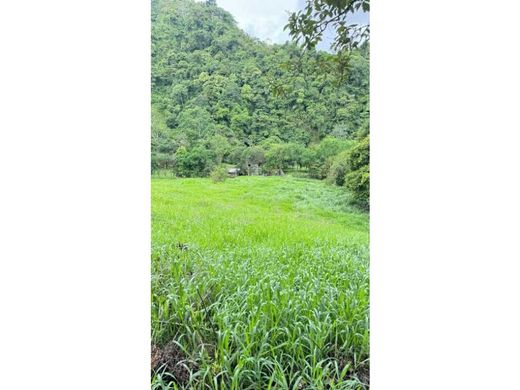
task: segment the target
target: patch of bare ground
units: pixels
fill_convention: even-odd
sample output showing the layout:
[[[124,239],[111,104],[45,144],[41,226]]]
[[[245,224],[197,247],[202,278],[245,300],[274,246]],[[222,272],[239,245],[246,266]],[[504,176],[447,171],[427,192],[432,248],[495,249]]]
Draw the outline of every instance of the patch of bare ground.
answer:
[[[174,382],[180,385],[185,384],[189,378],[189,371],[186,365],[188,364],[185,355],[175,343],[171,342],[162,347],[159,347],[155,345],[152,345],[151,352],[151,366],[152,374],[160,371],[164,371],[172,376]]]
[[[358,379],[364,384],[368,386],[370,385],[370,370],[368,365],[364,363],[361,363],[356,369],[355,373]]]
[[[368,362],[363,362],[359,364],[355,368],[351,361],[344,357],[338,357],[338,364],[341,371],[347,364],[351,365],[348,371],[348,376],[356,378],[365,385],[368,390],[370,383],[370,368]]]

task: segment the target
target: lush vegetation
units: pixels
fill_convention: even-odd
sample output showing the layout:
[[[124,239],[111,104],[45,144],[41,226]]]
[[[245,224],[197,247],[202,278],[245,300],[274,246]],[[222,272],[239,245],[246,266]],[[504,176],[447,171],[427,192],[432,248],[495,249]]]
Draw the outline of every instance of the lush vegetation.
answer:
[[[208,178],[152,179],[152,365],[154,370],[152,388],[161,389],[368,389],[369,344],[368,215],[348,206],[348,191],[316,180],[285,177],[242,177],[214,182]]]
[[[367,389],[369,380],[369,338],[368,215],[361,209],[369,209],[369,167],[368,44],[364,32],[347,24],[347,15],[360,8],[368,9],[369,0],[309,0],[304,10],[289,17],[287,27],[295,40],[303,39],[303,48],[295,44],[269,45],[248,36],[239,29],[230,14],[216,6],[216,1],[196,2],[189,0],[152,0],[152,280],[152,389]],[[334,54],[314,50],[326,27],[334,25],[337,35]],[[241,176],[229,179],[228,167],[239,167]]]
[[[152,171],[168,171],[179,177],[206,177],[222,163],[240,167],[242,174],[282,174],[292,170],[299,175],[328,180],[354,193],[350,200],[366,210],[369,203],[368,135],[369,129],[368,82],[368,67],[369,47],[366,41],[335,54],[315,51],[311,43],[304,52],[297,44],[269,45],[252,38],[239,29],[230,14],[217,6],[214,1],[196,2],[189,0],[152,0]],[[317,38],[309,28],[319,29],[331,20],[342,24],[346,15],[357,7],[368,8],[368,0],[357,0],[340,12],[334,2],[323,0],[317,2],[323,16],[313,21],[308,19],[321,13],[305,13],[291,19],[295,37],[312,34],[305,42],[315,42]],[[351,30],[338,29],[338,33],[348,37]],[[337,48],[342,48],[341,44],[347,38],[340,38]]]

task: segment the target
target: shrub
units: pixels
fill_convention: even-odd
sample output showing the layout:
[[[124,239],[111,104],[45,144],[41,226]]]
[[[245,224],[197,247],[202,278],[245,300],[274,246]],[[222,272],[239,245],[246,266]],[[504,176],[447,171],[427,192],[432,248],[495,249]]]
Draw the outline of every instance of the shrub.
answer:
[[[335,159],[338,154],[346,150],[349,150],[352,146],[353,140],[340,140],[329,136],[323,139],[318,145],[314,145],[310,148],[313,159],[309,164],[309,174],[310,178],[323,179],[327,177],[330,169],[333,164]]]
[[[351,191],[353,196],[353,200],[356,205],[366,210],[370,209],[369,208],[369,186],[370,182],[369,173],[369,166],[367,165],[358,170],[348,173],[345,178],[345,187]]]
[[[335,184],[339,186],[343,186],[345,182],[345,176],[349,166],[349,151],[344,151],[335,156],[328,170],[326,181],[330,184]]]
[[[367,135],[358,141],[348,153],[347,160],[348,163],[344,186],[352,192],[354,201],[358,206],[366,210],[370,209],[369,208],[370,174],[369,171],[369,136]]]
[[[219,182],[224,182],[227,178],[228,177],[226,168],[223,166],[217,166],[211,171],[210,176],[211,180],[216,183]]]
[[[175,158],[175,173],[181,177],[200,177],[207,176],[211,170],[213,163],[213,157],[211,152],[199,146],[198,146],[188,151],[185,147],[181,147],[176,151]]]

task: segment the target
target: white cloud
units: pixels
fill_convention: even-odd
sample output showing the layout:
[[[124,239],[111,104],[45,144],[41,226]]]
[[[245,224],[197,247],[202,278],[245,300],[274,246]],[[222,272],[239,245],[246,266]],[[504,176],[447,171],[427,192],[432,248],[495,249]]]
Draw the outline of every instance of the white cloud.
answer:
[[[265,41],[270,41],[274,43],[282,43],[289,39],[287,32],[283,31],[283,27],[287,24],[288,18],[288,12],[292,12],[298,9],[298,0],[261,0],[257,1],[243,0],[217,0],[218,5],[232,14],[240,27],[250,35]]]

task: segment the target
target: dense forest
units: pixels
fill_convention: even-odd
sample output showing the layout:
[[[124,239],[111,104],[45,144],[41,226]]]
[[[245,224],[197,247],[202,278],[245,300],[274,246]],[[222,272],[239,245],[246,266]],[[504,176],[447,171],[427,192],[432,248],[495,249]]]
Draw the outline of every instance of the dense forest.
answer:
[[[198,2],[191,0],[152,0],[152,172],[168,171],[180,177],[207,176],[224,166],[238,166],[243,174],[292,174],[327,180],[331,184],[345,186],[352,195],[352,202],[366,209],[369,201],[369,45],[365,43],[349,52],[347,69],[341,76],[337,70],[337,55],[313,49],[304,50],[294,43],[271,45],[252,38],[238,28],[233,16],[217,6],[214,1]]]

